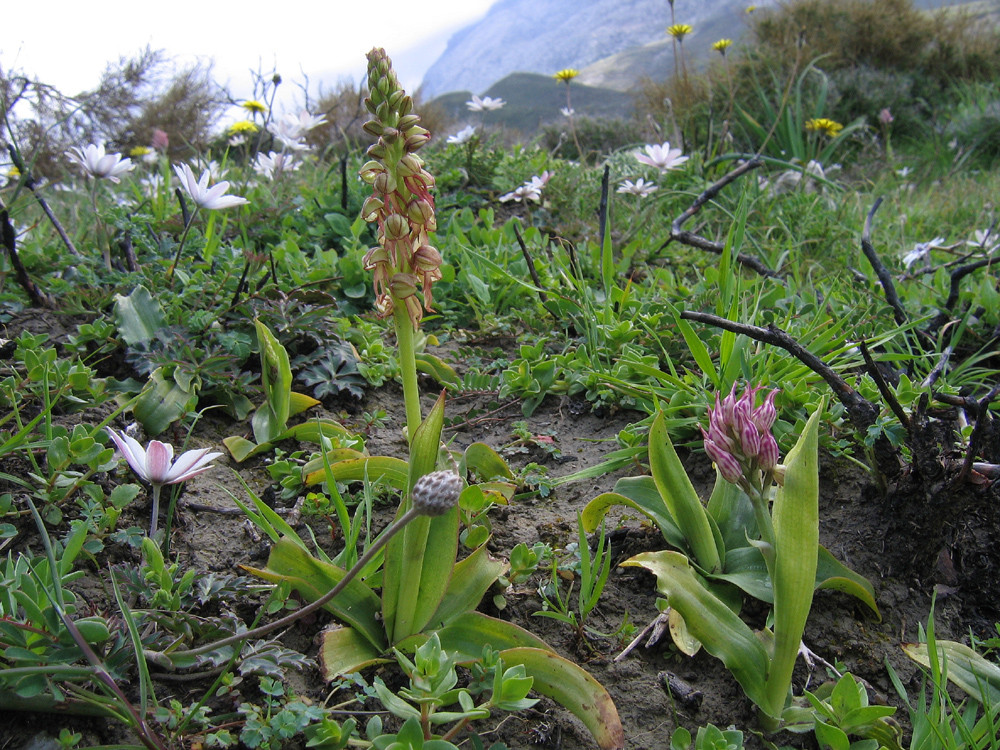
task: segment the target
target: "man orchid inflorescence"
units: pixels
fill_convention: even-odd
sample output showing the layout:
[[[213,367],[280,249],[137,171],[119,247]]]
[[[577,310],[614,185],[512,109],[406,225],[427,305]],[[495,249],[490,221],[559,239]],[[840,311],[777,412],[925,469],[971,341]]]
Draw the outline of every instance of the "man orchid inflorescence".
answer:
[[[379,139],[366,152],[371,159],[361,168],[361,178],[375,190],[363,205],[362,214],[367,222],[377,222],[379,246],[370,249],[364,259],[365,268],[374,272],[377,313],[384,317],[392,314],[398,305],[403,305],[414,329],[418,327],[424,310],[431,311],[433,282],[441,278],[440,268],[442,258],[438,250],[429,244],[428,233],[436,228],[434,200],[430,192],[435,180],[415,153],[430,140],[430,133],[419,125],[420,118],[412,112],[412,100],[401,87],[384,50],[379,48],[368,53],[368,84],[370,92],[364,103],[374,118],[364,124],[364,130]],[[422,291],[422,301],[416,297],[418,290]]]
[[[709,427],[707,431],[702,427],[706,452],[716,464],[723,478],[749,492],[760,493],[772,477],[780,481],[780,471],[776,470],[780,456],[778,445],[771,431],[777,415],[774,402],[777,389],[767,392],[762,403],[755,407],[756,394],[764,388],[760,386],[746,388],[741,396],[737,398],[734,384],[728,396],[721,400],[717,393],[715,408],[709,410]]]

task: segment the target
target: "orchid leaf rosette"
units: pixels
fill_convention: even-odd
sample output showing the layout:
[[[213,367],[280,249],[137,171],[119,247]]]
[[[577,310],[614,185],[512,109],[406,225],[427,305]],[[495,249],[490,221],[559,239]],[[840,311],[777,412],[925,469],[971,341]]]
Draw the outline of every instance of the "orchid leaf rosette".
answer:
[[[656,575],[661,608],[669,609],[670,632],[677,646],[690,655],[702,648],[722,660],[759,708],[762,725],[770,731],[779,726],[788,696],[792,672],[815,588],[842,590],[863,602],[878,616],[871,583],[835,559],[818,541],[818,435],[822,403],[807,420],[797,442],[782,462],[779,447],[771,431],[777,416],[775,405],[776,390],[767,391],[758,405],[761,386],[750,386],[738,395],[734,386],[726,397],[716,396],[714,408],[708,408],[708,428],[702,428],[706,452],[716,465],[717,481],[707,504],[701,501],[669,438],[663,413],[656,415],[649,432],[649,476],[622,478],[613,491],[590,500],[582,515],[586,529],[595,529],[612,506],[623,506],[640,511],[656,523],[672,550],[641,553],[622,564],[641,567]],[[773,605],[772,627],[762,634],[755,633],[738,617],[745,595]]]

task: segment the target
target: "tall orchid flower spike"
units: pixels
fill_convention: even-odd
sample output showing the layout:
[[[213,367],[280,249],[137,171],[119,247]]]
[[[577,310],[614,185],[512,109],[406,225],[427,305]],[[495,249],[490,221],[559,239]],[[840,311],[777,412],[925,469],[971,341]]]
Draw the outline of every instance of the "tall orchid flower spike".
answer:
[[[174,165],[174,170],[184,189],[199,208],[214,210],[227,208],[248,203],[247,199],[233,195],[226,195],[230,185],[229,181],[221,181],[209,188],[210,171],[206,169],[197,180],[188,164]]]
[[[368,53],[368,82],[370,94],[365,103],[373,118],[364,124],[364,130],[378,139],[366,152],[370,159],[361,169],[361,178],[374,189],[361,210],[365,220],[376,223],[379,246],[371,249],[364,259],[365,268],[374,272],[377,313],[384,317],[398,309],[405,311],[414,330],[418,328],[424,310],[431,311],[433,282],[441,279],[439,253],[430,243],[428,233],[437,229],[432,191],[435,181],[416,152],[430,140],[430,132],[419,125],[420,117],[414,113],[412,100],[401,87],[384,49],[377,48]],[[423,305],[417,295],[418,287],[422,291]],[[417,255],[423,255],[423,263],[416,262]]]
[[[208,449],[197,449],[184,452],[174,461],[174,450],[172,445],[153,439],[145,449],[133,438],[124,433],[120,434],[108,427],[108,432],[119,451],[123,454],[132,470],[138,477],[152,486],[152,515],[150,531],[150,538],[155,535],[158,523],[159,497],[162,486],[182,483],[203,473],[212,467],[211,462],[224,454],[220,452],[213,452]]]

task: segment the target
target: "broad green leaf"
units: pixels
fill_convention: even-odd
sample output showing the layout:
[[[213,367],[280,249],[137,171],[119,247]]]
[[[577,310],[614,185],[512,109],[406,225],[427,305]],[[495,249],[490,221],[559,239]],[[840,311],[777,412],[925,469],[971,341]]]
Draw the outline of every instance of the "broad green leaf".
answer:
[[[425,352],[415,354],[415,364],[417,372],[422,372],[430,376],[442,386],[457,386],[461,384],[461,379],[453,368],[438,357]]]
[[[513,479],[513,474],[507,463],[494,449],[482,442],[474,442],[465,449],[464,457],[466,468],[477,475],[482,480],[491,480],[498,477]]]
[[[305,598],[310,601],[315,601],[339,583],[344,574],[342,569],[314,558],[305,549],[289,539],[282,538],[272,547],[266,569],[261,570],[247,566],[241,566],[249,572],[272,582],[286,581]],[[362,581],[355,579],[348,584],[343,592],[324,606],[339,619],[355,628],[379,653],[387,648],[384,631],[378,619],[379,599]]]
[[[687,628],[685,620],[678,610],[674,608],[670,608],[668,615],[668,625],[671,638],[674,643],[681,652],[688,656],[693,656],[701,649],[701,643],[691,635]]]
[[[878,609],[872,584],[865,578],[849,568],[838,560],[824,547],[820,544],[816,577],[816,588],[837,590],[852,596],[867,605],[881,622],[881,615]]]
[[[602,494],[592,499],[585,507],[581,515],[585,530],[590,533],[596,530],[610,508],[617,506],[625,506],[643,513],[655,523],[668,543],[675,548],[681,549],[685,548],[685,541],[680,529],[676,526],[651,477],[625,477],[616,483],[614,492]]]
[[[818,423],[826,402],[822,401],[810,417],[798,441],[786,458],[784,484],[778,488],[772,510],[776,552],[774,579],[774,601],[773,618],[774,648],[767,680],[767,701],[760,707],[770,720],[777,721],[781,715],[788,695],[793,670],[815,589],[819,550],[818,527]]]
[[[700,642],[707,651],[721,660],[734,676],[752,701],[761,705],[765,696],[765,676],[768,670],[768,658],[764,648],[751,630],[722,600],[711,593],[700,580],[684,555],[674,551],[645,552],[622,562],[623,566],[643,567],[656,575],[658,591],[666,597],[670,606],[677,609],[684,618],[689,633]]]
[[[494,651],[517,647],[528,647],[552,650],[545,642],[528,631],[512,623],[473,611],[463,613],[454,618],[445,626],[437,631],[443,649],[457,658],[461,662],[470,662],[481,658],[484,646],[489,645]]]
[[[140,285],[127,296],[115,295],[115,310],[116,324],[123,340],[130,346],[146,343],[154,339],[156,335],[165,325],[162,308],[145,287]]]
[[[257,444],[236,435],[224,439],[223,442],[236,462],[241,462],[252,456],[271,451],[275,442],[292,439],[319,443],[322,438],[345,438],[351,441],[356,441],[355,437],[341,425],[331,420],[322,419],[305,422],[288,428],[276,435],[271,440]],[[322,457],[309,461],[303,469],[303,477],[307,476],[306,467],[322,466]],[[327,454],[331,455],[337,451],[351,451],[340,455],[348,455],[353,458],[362,455],[357,450],[341,448]],[[262,409],[255,413],[254,420],[271,418],[267,410]],[[320,471],[320,476],[314,483],[325,480],[325,475]],[[260,431],[267,431],[267,427],[261,427]],[[255,426],[254,431],[256,436],[258,430]]]
[[[181,387],[172,379],[166,379],[163,373],[163,368],[156,368],[134,406],[133,413],[148,435],[153,436],[160,434],[175,421],[179,419],[197,405],[197,394]]]
[[[348,627],[335,627],[324,630],[321,636],[319,652],[320,663],[324,679],[329,682],[341,676],[378,663],[386,663],[393,660],[381,658],[381,652],[355,629]]]
[[[251,441],[238,436],[230,436],[223,439],[223,444],[229,452],[234,461],[238,463],[242,462],[252,455],[258,450],[259,446]]]
[[[987,660],[968,646],[953,641],[937,640],[935,644],[939,671],[943,674],[947,668],[947,678],[974,699],[992,707],[1000,704],[1000,667]],[[931,668],[931,659],[926,643],[909,643],[902,646],[907,656],[926,668]]]
[[[363,481],[367,480],[373,483],[385,480],[390,486],[401,492],[406,491],[408,474],[408,463],[395,457],[379,456],[371,457],[361,456],[355,451],[341,450],[328,453],[332,473],[335,480],[342,482]],[[304,485],[311,486],[327,480],[321,456],[305,464],[302,469]],[[339,458],[350,454],[352,458]]]
[[[322,403],[320,401],[310,396],[292,391],[289,394],[289,416],[293,416]]]
[[[651,426],[648,439],[650,470],[656,486],[674,521],[682,533],[699,566],[706,571],[711,572],[720,569],[721,561],[715,535],[707,513],[670,441],[664,421],[663,411],[658,413]]]
[[[491,557],[483,544],[467,557],[455,565],[448,588],[437,609],[428,624],[431,628],[441,627],[462,614],[476,609],[486,592],[509,567],[509,563]]]
[[[579,666],[547,649],[522,647],[502,650],[499,654],[507,667],[523,665],[527,675],[533,678],[533,690],[551,698],[572,712],[591,732],[601,749],[614,750],[625,747],[625,736],[617,710],[612,699],[605,689],[589,674]]]

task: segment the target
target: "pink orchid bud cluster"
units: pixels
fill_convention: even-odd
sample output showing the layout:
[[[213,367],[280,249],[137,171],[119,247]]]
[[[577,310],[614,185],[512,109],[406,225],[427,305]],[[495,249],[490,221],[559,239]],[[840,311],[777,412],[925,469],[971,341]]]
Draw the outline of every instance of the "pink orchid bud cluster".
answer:
[[[759,471],[766,475],[773,472],[779,460],[779,449],[771,430],[777,416],[774,401],[777,389],[768,392],[759,406],[755,406],[756,394],[764,389],[760,386],[748,387],[738,399],[734,384],[728,396],[722,399],[716,393],[715,409],[709,408],[709,429],[701,428],[706,452],[716,464],[724,479],[745,488],[749,485],[760,486]]]
[[[412,112],[412,100],[401,87],[384,50],[379,48],[368,53],[368,84],[370,92],[364,103],[373,117],[364,126],[365,131],[379,139],[366,151],[370,159],[361,169],[361,178],[373,187],[373,193],[364,204],[362,214],[367,222],[377,222],[379,246],[370,249],[363,260],[365,268],[374,272],[377,313],[383,317],[390,315],[397,304],[403,304],[414,327],[418,327],[424,310],[431,311],[433,282],[440,279],[442,258],[438,250],[429,243],[428,232],[436,230],[434,200],[430,192],[435,180],[415,153],[430,140],[430,133],[419,125],[420,118]],[[422,291],[422,303],[417,297],[418,290]]]

